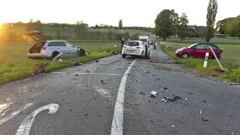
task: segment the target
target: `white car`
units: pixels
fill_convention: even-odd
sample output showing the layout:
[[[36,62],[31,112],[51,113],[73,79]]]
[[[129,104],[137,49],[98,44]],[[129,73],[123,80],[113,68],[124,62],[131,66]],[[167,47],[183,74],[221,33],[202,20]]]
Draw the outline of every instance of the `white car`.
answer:
[[[150,56],[150,50],[151,50],[148,46],[148,45],[139,40],[132,40],[134,41],[129,41],[124,44],[122,50],[122,56],[123,58],[127,56],[127,55],[132,56],[138,56],[145,57],[149,58]]]
[[[52,58],[56,56],[61,53],[62,54],[61,57],[65,57],[72,56],[82,55],[84,52],[84,50],[83,50],[78,47],[76,47],[70,43],[66,41],[62,40],[50,40],[45,42],[41,42],[35,43],[30,49],[29,47],[28,53],[28,57],[31,58]]]

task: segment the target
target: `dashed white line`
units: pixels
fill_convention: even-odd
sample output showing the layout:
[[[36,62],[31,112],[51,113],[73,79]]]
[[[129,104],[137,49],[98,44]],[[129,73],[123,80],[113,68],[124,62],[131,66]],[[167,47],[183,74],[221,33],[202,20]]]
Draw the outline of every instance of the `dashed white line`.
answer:
[[[10,120],[17,115],[28,108],[33,105],[33,103],[30,103],[26,104],[26,105],[22,107],[18,110],[14,112],[13,112],[9,115],[0,120],[0,126],[6,122]]]
[[[125,72],[122,78],[119,88],[117,97],[114,110],[113,118],[112,122],[111,131],[110,135],[123,135],[123,118],[124,102],[125,86],[126,86],[127,78],[130,72],[132,67],[136,61],[135,59],[130,65],[126,71]]]

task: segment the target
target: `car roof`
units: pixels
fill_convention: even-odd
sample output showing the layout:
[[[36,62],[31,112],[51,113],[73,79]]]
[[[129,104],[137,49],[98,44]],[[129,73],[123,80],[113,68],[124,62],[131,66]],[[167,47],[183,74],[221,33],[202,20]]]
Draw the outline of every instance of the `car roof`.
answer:
[[[130,40],[127,42],[142,42],[139,40]]]
[[[48,40],[48,42],[66,42],[66,40]]]

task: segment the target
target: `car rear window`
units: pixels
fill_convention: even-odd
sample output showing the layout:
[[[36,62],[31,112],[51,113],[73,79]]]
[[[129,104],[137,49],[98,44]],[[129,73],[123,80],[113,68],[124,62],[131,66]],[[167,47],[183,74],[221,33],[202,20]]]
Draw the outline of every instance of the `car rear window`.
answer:
[[[139,46],[139,42],[128,42],[127,45],[130,46]]]
[[[50,42],[49,41],[48,46],[66,46],[65,42]]]
[[[147,39],[140,39],[140,41],[145,42],[147,42]]]

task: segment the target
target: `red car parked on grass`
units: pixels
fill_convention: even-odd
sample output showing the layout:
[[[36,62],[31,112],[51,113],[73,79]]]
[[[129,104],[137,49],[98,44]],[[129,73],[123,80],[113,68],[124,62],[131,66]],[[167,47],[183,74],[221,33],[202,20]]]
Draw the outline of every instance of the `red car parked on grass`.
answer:
[[[193,44],[188,47],[184,47],[177,50],[176,51],[175,53],[177,57],[186,58],[192,57],[195,58],[205,58],[206,51],[207,52],[209,52],[209,58],[214,58],[214,56],[211,50],[210,51],[210,47],[212,48],[218,58],[221,58],[221,55],[223,50],[218,47],[217,45],[210,43],[196,43],[194,44]]]

